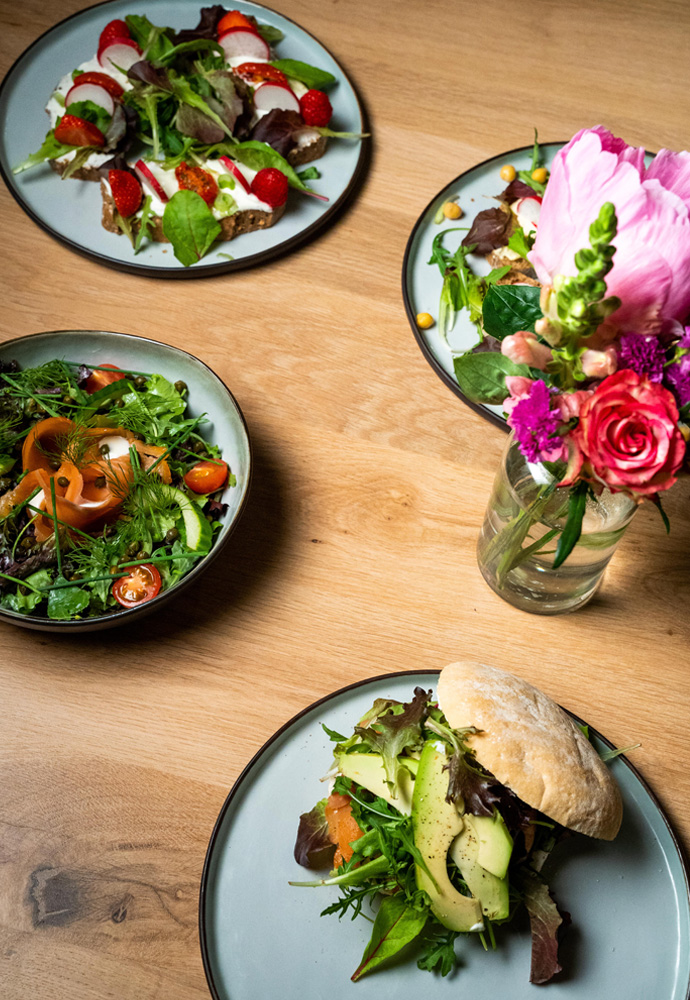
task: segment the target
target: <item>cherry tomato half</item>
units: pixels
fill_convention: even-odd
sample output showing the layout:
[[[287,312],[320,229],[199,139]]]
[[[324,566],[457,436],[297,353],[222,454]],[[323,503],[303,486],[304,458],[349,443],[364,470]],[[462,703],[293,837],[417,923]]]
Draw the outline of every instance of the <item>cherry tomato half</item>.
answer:
[[[112,590],[113,595],[122,606],[129,608],[137,606],[154,598],[160,590],[161,584],[161,578],[159,572],[153,564],[143,564],[133,567],[129,575],[117,579],[113,585]]]
[[[288,79],[284,72],[278,68],[274,67],[267,63],[245,62],[233,69],[233,73],[250,83],[258,83],[267,81],[281,83],[287,85]]]
[[[201,461],[185,474],[184,481],[187,487],[195,493],[204,494],[213,493],[225,485],[228,477],[228,465],[222,461]]]
[[[92,371],[85,384],[85,392],[92,394],[108,385],[125,378],[125,374],[115,365],[111,364],[104,364]]]
[[[217,35],[233,28],[246,28],[256,32],[256,25],[238,10],[234,10],[226,13],[219,21],[217,27]]]

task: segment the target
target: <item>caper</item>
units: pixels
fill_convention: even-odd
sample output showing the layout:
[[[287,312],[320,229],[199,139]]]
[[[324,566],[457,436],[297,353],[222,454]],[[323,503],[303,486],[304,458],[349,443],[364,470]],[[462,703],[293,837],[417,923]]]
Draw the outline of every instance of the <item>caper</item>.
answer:
[[[181,394],[187,392],[188,388],[187,384],[183,380],[179,380],[174,383],[174,387],[177,392]]]
[[[171,544],[176,541],[179,537],[179,531],[173,527],[166,532],[165,539],[165,543]]]
[[[46,413],[47,412],[45,408],[42,404],[37,404],[36,407],[36,412],[40,414]]]
[[[124,400],[121,398],[117,400],[116,400],[114,404],[113,403],[114,408],[118,408],[119,409],[124,408],[125,404]]]
[[[55,470],[59,469],[62,463],[58,458],[51,458],[48,463],[51,469]]]
[[[25,404],[24,411],[25,409],[25,413],[29,414],[33,413],[36,409],[37,405],[35,398],[30,398]]]
[[[69,486],[69,479],[64,476],[60,476],[57,480],[57,484],[62,487],[65,488]]]
[[[66,403],[70,403],[72,402],[72,398],[69,394],[65,394],[62,398],[62,402]]]
[[[117,530],[116,526],[111,524],[107,526],[104,530],[105,537],[111,538],[116,534]]]
[[[19,589],[19,593],[23,596],[27,596],[29,592],[28,588],[22,585],[20,585]]]
[[[148,557],[148,553],[142,549],[136,553],[136,557],[134,557],[138,560],[142,560],[147,558]]]
[[[109,455],[110,449],[109,445],[105,444],[102,444],[99,448],[99,452],[102,456],[106,456]]]
[[[25,535],[20,542],[20,547],[25,550],[30,549],[33,545],[33,539]]]
[[[70,582],[75,582],[79,580],[80,579],[79,575],[75,573],[75,574],[70,575],[68,578]]]
[[[134,380],[134,384],[136,388],[141,389],[145,387],[147,383],[147,379],[143,376],[137,376]]]
[[[128,545],[125,551],[126,556],[131,559],[135,558],[136,554],[139,550],[140,543],[138,541],[134,541]]]
[[[104,487],[106,483],[106,476],[99,476],[94,479],[94,485],[98,490]]]
[[[193,446],[193,451],[198,454],[205,452],[206,446],[203,441],[196,441]]]

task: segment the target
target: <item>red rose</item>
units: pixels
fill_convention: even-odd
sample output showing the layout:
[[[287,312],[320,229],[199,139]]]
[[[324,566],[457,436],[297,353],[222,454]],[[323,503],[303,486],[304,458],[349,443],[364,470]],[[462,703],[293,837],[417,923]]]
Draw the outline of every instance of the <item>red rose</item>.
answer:
[[[581,406],[579,423],[572,433],[595,477],[615,492],[623,490],[643,495],[669,489],[674,483],[685,454],[685,441],[677,426],[679,414],[672,394],[660,385],[626,368],[603,380],[593,393]]]

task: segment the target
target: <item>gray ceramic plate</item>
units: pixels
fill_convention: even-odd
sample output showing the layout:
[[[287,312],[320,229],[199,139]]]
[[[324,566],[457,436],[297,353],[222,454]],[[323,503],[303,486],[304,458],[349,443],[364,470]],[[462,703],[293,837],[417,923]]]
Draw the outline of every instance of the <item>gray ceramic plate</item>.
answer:
[[[229,539],[247,500],[251,475],[251,453],[248,433],[241,410],[228,388],[201,360],[179,349],[147,339],[121,333],[81,330],[40,333],[0,343],[0,361],[16,360],[22,368],[34,366],[56,358],[90,365],[110,363],[120,367],[160,374],[172,381],[183,380],[189,388],[189,414],[193,417],[205,412],[209,421],[203,425],[203,435],[221,448],[223,457],[237,478],[236,486],[226,488],[221,500],[228,505],[222,528],[209,555],[203,559],[172,589],[164,592],[140,607],[118,610],[102,616],[76,621],[52,621],[43,615],[23,615],[0,608],[0,619],[25,627],[49,631],[93,631],[132,621],[160,608],[194,582],[220,554]]]
[[[67,246],[98,261],[121,270],[158,277],[193,277],[216,274],[262,263],[292,249],[327,224],[351,192],[364,162],[366,143],[354,140],[330,140],[326,155],[316,163],[323,177],[309,185],[329,198],[328,204],[291,190],[286,215],[274,226],[215,246],[198,264],[185,269],[175,258],[168,244],[149,244],[135,257],[127,239],[102,229],[100,185],[93,182],[61,181],[46,164],[13,176],[12,167],[40,148],[49,124],[43,109],[59,79],[95,53],[99,34],[109,21],[131,14],[146,14],[152,22],[179,29],[196,26],[203,3],[191,0],[118,0],[86,9],[59,23],[34,42],[13,65],[0,88],[0,173],[20,205],[36,223]],[[331,127],[339,131],[364,132],[361,108],[352,86],[336,60],[315,38],[284,15],[246,0],[235,0],[234,7],[282,30],[285,37],[277,46],[277,55],[306,62],[333,73],[339,81],[329,92],[334,111]]]
[[[409,700],[415,686],[434,687],[439,672],[425,671],[378,676],[339,691],[309,707],[280,730],[251,761],[230,792],[214,829],[203,872],[200,900],[200,941],[208,980],[214,1000],[257,1000],[278,995],[283,1000],[315,998],[370,1000],[446,1000],[459,994],[477,1000],[533,1000],[541,991],[529,983],[530,943],[528,930],[522,923],[500,929],[500,950],[486,954],[475,937],[460,938],[462,969],[445,980],[417,969],[414,960],[377,971],[354,985],[350,980],[372,930],[367,921],[319,917],[320,911],[337,897],[337,889],[290,888],[288,881],[310,876],[294,862],[292,853],[299,814],[309,810],[326,792],[319,780],[329,766],[333,746],[321,729],[322,722],[340,732],[348,732],[377,696]],[[612,844],[575,836],[559,848],[557,873],[550,880],[557,899],[572,915],[573,924],[560,951],[565,972],[545,989],[550,1000],[686,1000],[690,995],[690,903],[687,872],[676,841],[654,797],[629,762],[620,757],[610,764],[623,792],[625,816],[619,836]],[[595,745],[611,746],[603,738],[594,736]]]

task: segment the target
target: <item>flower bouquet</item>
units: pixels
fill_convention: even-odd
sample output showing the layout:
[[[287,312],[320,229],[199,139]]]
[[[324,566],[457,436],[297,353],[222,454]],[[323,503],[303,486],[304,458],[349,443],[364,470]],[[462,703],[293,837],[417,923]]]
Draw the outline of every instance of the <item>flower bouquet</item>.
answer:
[[[487,582],[506,599],[529,610],[550,614],[578,607],[591,597],[638,503],[647,498],[656,504],[669,530],[660,495],[674,484],[685,463],[690,419],[690,262],[690,153],[663,150],[646,164],[645,149],[631,147],[602,127],[582,130],[556,154],[549,174],[540,167],[510,182],[499,208],[479,213],[458,252],[452,256],[438,242],[436,263],[444,263],[445,312],[467,305],[480,333],[479,344],[453,361],[462,392],[475,402],[503,404],[512,435],[479,540],[479,563]],[[466,254],[478,251],[478,242],[496,266],[486,278],[475,277],[466,266]],[[503,232],[498,235],[492,219],[502,213]],[[533,167],[538,163],[539,148],[535,141]],[[542,182],[529,183],[539,169]]]

